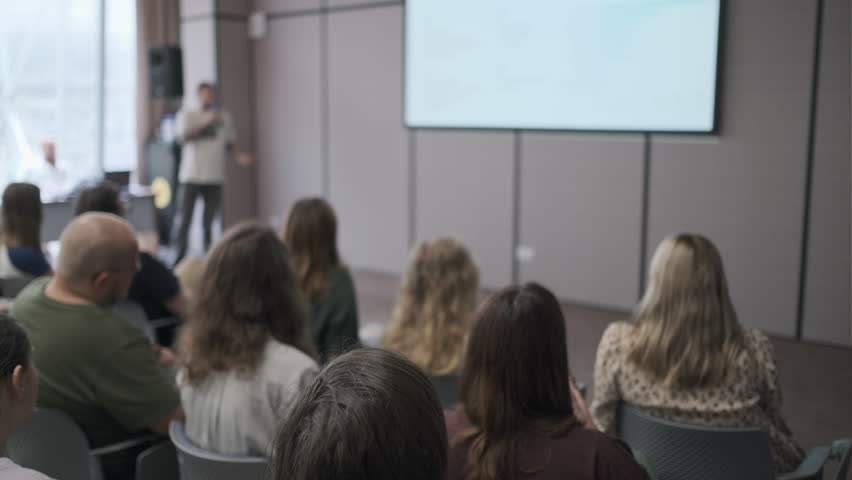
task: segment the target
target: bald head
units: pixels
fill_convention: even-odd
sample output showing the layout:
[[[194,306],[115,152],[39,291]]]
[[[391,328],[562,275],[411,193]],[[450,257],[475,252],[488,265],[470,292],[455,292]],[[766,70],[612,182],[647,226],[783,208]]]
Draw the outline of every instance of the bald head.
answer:
[[[67,281],[87,281],[99,273],[110,271],[120,271],[134,268],[138,251],[137,243],[133,229],[123,218],[112,214],[92,212],[81,215],[73,220],[65,229],[60,237],[61,247],[55,275]]]

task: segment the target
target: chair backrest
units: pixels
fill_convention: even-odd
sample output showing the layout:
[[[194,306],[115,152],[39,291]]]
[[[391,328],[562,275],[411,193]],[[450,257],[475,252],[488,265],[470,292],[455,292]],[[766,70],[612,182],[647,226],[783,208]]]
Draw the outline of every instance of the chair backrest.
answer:
[[[775,479],[774,466],[767,433],[758,428],[730,428],[685,424],[659,419],[641,412],[634,406],[621,404],[618,421],[619,437],[629,445],[637,456],[644,459],[654,480],[766,480]]]
[[[834,480],[847,480],[850,466],[850,462],[852,462],[852,439],[837,440],[832,447],[832,453],[837,456],[838,465],[838,469],[834,478]]]
[[[64,480],[91,480],[93,472],[93,466],[90,461],[88,440],[78,425],[64,413],[58,410],[36,409],[29,418],[15,427],[10,436],[7,447],[7,456],[20,465],[40,472],[52,478],[60,478]]]
[[[146,313],[142,306],[135,302],[128,300],[124,300],[112,306],[111,310],[116,314],[124,318],[132,325],[141,331],[152,343],[156,343],[156,335],[154,329],[150,324]]]
[[[224,480],[228,479],[251,480],[264,480],[267,469],[267,460],[263,457],[248,457],[217,454],[201,448],[194,444],[186,435],[183,422],[173,421],[170,425],[169,433],[172,441],[177,449],[181,480]]]
[[[36,277],[29,275],[19,277],[11,278],[0,278],[0,294],[5,297],[14,298]]]
[[[443,408],[448,409],[454,407],[458,402],[458,375],[454,374],[449,374],[451,375],[429,376],[438,394]]]
[[[139,454],[136,460],[136,476],[135,480],[179,480],[180,478],[176,449],[173,443],[169,441],[163,441],[150,447]]]

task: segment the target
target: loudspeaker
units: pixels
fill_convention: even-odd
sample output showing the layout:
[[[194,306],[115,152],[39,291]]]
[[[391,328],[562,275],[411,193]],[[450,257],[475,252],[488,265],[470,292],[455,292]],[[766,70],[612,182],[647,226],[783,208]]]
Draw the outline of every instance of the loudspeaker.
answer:
[[[183,79],[182,56],[180,47],[176,46],[150,47],[148,55],[150,95],[154,98],[174,98],[183,96]]]

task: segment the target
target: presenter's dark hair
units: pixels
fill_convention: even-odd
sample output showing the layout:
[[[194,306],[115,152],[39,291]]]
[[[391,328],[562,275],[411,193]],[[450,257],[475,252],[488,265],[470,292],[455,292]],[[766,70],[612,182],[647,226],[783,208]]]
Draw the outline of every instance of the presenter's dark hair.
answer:
[[[352,351],[333,360],[313,382],[287,415],[279,430],[272,460],[270,480],[312,480],[321,479],[374,480],[444,480],[447,474],[447,434],[439,398],[429,379],[415,365],[400,354],[381,349],[367,348]]]
[[[74,215],[78,216],[88,212],[99,212],[110,213],[119,216],[124,216],[124,208],[121,201],[119,190],[112,184],[108,182],[104,182],[84,189],[80,192],[74,202]]]
[[[206,82],[204,82],[199,83],[199,84],[196,91],[199,92],[206,89],[215,89],[215,85],[213,83],[204,81]]]
[[[574,415],[570,387],[570,377],[564,318],[558,301],[550,291],[534,282],[520,286],[507,287],[488,298],[479,309],[469,340],[460,378],[459,390],[464,412],[472,425],[450,440],[454,444],[467,444],[467,480],[505,480],[516,478],[519,471],[517,460],[526,433],[533,432],[550,437],[560,437],[579,424]],[[535,465],[531,469],[523,473],[535,473]]]
[[[7,246],[23,246],[41,250],[41,228],[43,213],[39,187],[29,183],[10,183],[5,189],[2,196],[2,205],[0,218],[3,241]]]

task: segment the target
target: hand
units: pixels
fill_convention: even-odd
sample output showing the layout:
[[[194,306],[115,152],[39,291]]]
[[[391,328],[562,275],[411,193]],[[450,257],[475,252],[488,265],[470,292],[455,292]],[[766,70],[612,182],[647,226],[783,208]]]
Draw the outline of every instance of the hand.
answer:
[[[576,382],[572,376],[569,382],[572,400],[572,405],[575,417],[585,428],[592,429],[598,429],[587,407],[586,402],[576,386]]]
[[[158,358],[159,363],[163,366],[173,366],[176,362],[176,356],[174,352],[168,348],[162,347],[158,345],[151,345],[154,351]]]
[[[217,111],[209,111],[204,113],[202,118],[204,126],[209,126],[220,121],[222,118],[221,112]]]
[[[250,153],[244,152],[240,152],[237,157],[238,164],[244,167],[248,167],[254,165],[255,161],[254,157]]]

